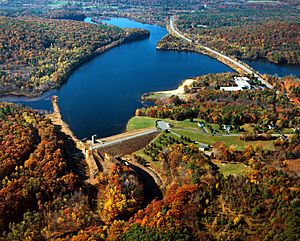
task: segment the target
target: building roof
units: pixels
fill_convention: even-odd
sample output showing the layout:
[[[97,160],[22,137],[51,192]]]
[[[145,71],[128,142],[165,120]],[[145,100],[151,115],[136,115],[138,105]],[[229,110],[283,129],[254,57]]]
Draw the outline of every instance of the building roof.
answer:
[[[199,144],[197,145],[201,148],[209,148],[209,144],[203,143],[202,143],[195,141],[195,144]]]
[[[249,84],[249,78],[245,77],[234,77],[235,84],[238,86],[221,87],[220,86],[220,90],[229,91],[237,91],[245,89],[249,89],[251,88],[251,84]]]
[[[170,129],[170,124],[168,122],[162,121],[156,121],[156,127],[162,130],[165,130]]]
[[[234,80],[237,85],[242,88],[244,87],[245,89],[245,87],[248,88],[251,86],[248,82],[250,80],[246,77],[235,77]]]
[[[201,148],[209,148],[209,145],[202,143],[200,143],[199,146]]]
[[[238,91],[243,90],[241,87],[237,86],[231,86],[227,87],[220,87],[220,90],[229,91]]]

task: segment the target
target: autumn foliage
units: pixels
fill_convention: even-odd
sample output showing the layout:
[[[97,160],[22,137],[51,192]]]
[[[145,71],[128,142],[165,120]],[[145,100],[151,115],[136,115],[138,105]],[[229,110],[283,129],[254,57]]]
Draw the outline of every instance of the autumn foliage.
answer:
[[[42,118],[37,114],[29,109],[9,104],[0,103],[1,121],[1,128],[0,132],[1,144],[1,160],[0,219],[0,227],[1,231],[6,230],[10,222],[16,222],[20,221],[27,210],[41,210],[46,203],[54,199],[55,197],[69,193],[75,189],[78,182],[75,175],[69,170],[67,161],[62,150],[63,141],[58,135],[54,127],[49,121]]]
[[[0,72],[0,80],[1,86],[0,91],[0,95],[7,94],[37,95],[47,90],[58,87],[63,81],[67,79],[71,71],[76,68],[79,64],[85,62],[100,51],[102,46],[106,46],[115,41],[125,37],[125,32],[119,28],[100,25],[95,25],[82,22],[30,18],[16,19],[4,17],[0,17],[0,27],[1,31],[0,46],[0,61],[1,65]]]
[[[0,218],[1,236],[6,240],[56,240],[60,241],[123,240],[220,240],[295,240],[299,239],[299,178],[291,171],[285,173],[284,160],[292,162],[299,160],[299,138],[295,135],[287,142],[276,141],[275,151],[266,151],[261,148],[249,146],[243,151],[236,150],[233,146],[228,146],[223,143],[214,143],[213,148],[213,157],[206,156],[193,145],[185,142],[178,144],[167,144],[156,152],[155,161],[160,163],[162,168],[160,174],[165,183],[161,186],[163,198],[145,202],[146,191],[136,172],[129,167],[111,158],[106,162],[99,162],[104,168],[99,174],[94,185],[84,182],[72,172],[69,162],[73,160],[64,153],[66,146],[63,136],[51,122],[30,109],[10,104],[0,103],[1,119],[1,178],[0,201]],[[247,165],[250,171],[243,175],[224,177],[212,161],[214,157],[228,162],[239,161]],[[148,147],[148,152],[155,150]]]

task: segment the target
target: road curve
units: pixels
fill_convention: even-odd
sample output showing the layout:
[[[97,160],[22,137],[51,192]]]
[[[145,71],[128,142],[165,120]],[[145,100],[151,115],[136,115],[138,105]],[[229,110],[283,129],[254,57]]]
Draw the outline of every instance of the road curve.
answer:
[[[260,76],[257,74],[252,70],[246,66],[235,60],[212,49],[208,47],[198,44],[199,46],[207,51],[212,53],[226,60],[231,62],[238,67],[242,69],[247,73],[250,74],[252,74],[268,88],[271,89],[274,87],[271,85]],[[170,34],[176,35],[176,36],[181,38],[190,43],[193,43],[193,41],[185,36],[176,29],[176,27],[174,27],[174,18],[175,17],[171,16],[169,25],[171,32],[170,30]]]

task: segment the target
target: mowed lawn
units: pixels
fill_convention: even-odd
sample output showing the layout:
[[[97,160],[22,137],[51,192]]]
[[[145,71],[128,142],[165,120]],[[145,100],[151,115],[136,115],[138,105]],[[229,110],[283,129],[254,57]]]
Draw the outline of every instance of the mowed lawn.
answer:
[[[246,166],[242,163],[238,163],[232,164],[234,163],[229,163],[225,164],[220,162],[221,161],[213,161],[219,168],[219,172],[223,174],[225,176],[232,175],[236,176],[237,175],[246,175],[252,171],[251,167]]]
[[[248,141],[246,142],[239,139],[239,136],[214,135],[203,133],[203,131],[198,127],[197,123],[201,119],[196,119],[192,122],[189,120],[179,121],[168,119],[163,119],[147,117],[140,117],[136,116],[131,118],[128,122],[127,127],[127,131],[129,131],[147,128],[155,128],[157,120],[163,120],[172,124],[175,127],[171,130],[175,133],[181,135],[185,137],[189,137],[193,141],[197,141],[201,143],[209,144],[213,144],[216,142],[224,142],[228,146],[233,145],[239,150],[243,150],[246,146],[251,145],[261,145],[264,149],[273,150],[275,149],[272,139],[271,141]]]
[[[132,117],[128,122],[126,128],[127,131],[131,131],[141,129],[150,128],[154,128],[156,124],[156,121],[160,119],[155,118],[145,117],[134,116],[136,117]]]
[[[201,142],[199,143],[211,144],[211,145],[215,143],[216,142],[223,142],[228,146],[233,145],[239,150],[243,150],[246,146],[251,145],[259,145],[263,146],[263,148],[270,150],[274,150],[275,148],[273,144],[273,141],[243,141],[239,139],[239,136],[225,136],[227,135],[219,136],[212,136],[211,134],[207,134],[197,133],[186,130],[174,130],[174,132],[180,135],[187,137],[189,137],[191,140]]]
[[[137,116],[133,117],[128,121],[126,129],[129,131],[146,128],[154,128],[157,120],[162,120],[167,122],[171,124],[176,128],[189,128],[197,130],[199,128],[197,124],[198,121],[202,121],[199,119],[194,119],[194,121],[192,123],[188,118],[187,120],[179,121],[168,119],[155,118],[140,116]]]

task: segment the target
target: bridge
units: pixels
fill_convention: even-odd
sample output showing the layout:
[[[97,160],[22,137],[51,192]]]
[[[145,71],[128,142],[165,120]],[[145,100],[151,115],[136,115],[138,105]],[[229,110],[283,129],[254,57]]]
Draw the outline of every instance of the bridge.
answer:
[[[172,15],[170,18],[169,27],[167,27],[168,30],[170,34],[176,37],[178,37],[190,43],[198,46],[205,50],[214,56],[220,57],[222,59],[219,61],[223,62],[225,60],[249,74],[253,74],[254,78],[255,77],[268,88],[271,89],[274,87],[266,81],[258,74],[253,70],[245,64],[240,61],[238,61],[225,55],[210,48],[205,46],[198,43],[194,43],[191,39],[182,34],[174,25],[174,18]]]

